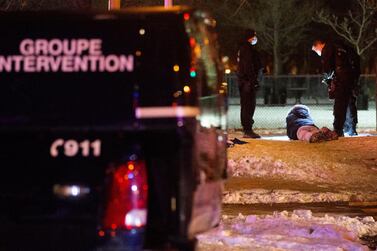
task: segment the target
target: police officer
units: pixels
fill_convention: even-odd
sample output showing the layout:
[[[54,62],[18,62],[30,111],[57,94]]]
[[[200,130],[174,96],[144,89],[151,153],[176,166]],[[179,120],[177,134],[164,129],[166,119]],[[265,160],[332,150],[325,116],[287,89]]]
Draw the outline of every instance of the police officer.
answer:
[[[344,136],[345,133],[351,136],[357,135],[356,129],[357,121],[358,123],[357,117],[356,98],[358,94],[358,82],[360,74],[360,63],[359,56],[349,47],[340,43],[332,43],[321,40],[316,40],[313,44],[312,48],[321,58],[325,78],[324,78],[323,82],[327,83],[329,87],[329,98],[334,100],[334,105],[333,110],[334,120],[333,124],[335,132],[340,136]]]
[[[256,92],[259,86],[259,80],[262,73],[262,66],[259,54],[255,47],[257,42],[257,38],[255,30],[251,29],[246,29],[242,40],[240,44],[237,57],[238,63],[238,70],[237,74],[238,78],[238,84],[240,96],[241,114],[241,124],[243,128],[244,134],[243,138],[260,138],[260,135],[254,132],[252,128],[254,123],[253,117],[254,115],[256,104]]]

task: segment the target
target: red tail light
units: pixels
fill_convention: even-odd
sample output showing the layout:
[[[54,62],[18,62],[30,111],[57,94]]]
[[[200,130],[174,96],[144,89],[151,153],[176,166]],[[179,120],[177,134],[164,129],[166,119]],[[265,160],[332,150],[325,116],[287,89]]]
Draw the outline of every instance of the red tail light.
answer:
[[[103,228],[108,230],[129,229],[140,228],[145,226],[147,217],[147,202],[148,190],[146,169],[144,161],[137,160],[135,161],[129,161],[117,167],[113,174],[108,196],[103,223]]]

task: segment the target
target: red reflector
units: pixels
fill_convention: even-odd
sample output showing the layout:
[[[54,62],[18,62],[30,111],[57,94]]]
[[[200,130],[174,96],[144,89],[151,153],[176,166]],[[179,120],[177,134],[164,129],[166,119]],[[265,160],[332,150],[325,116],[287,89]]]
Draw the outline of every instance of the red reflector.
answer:
[[[190,18],[190,14],[188,13],[184,13],[183,17],[185,21],[188,21]]]
[[[195,47],[196,43],[196,42],[195,38],[190,37],[192,38],[189,39],[190,45],[191,47]]]
[[[135,161],[129,161],[118,166],[113,174],[108,196],[107,201],[103,223],[103,227],[106,229],[110,229],[114,230],[119,229],[127,229],[143,227],[146,223],[147,209],[147,203],[148,189],[146,168],[144,162],[139,160]]]
[[[101,229],[98,233],[98,234],[100,237],[104,237],[105,236],[105,232],[102,230]]]

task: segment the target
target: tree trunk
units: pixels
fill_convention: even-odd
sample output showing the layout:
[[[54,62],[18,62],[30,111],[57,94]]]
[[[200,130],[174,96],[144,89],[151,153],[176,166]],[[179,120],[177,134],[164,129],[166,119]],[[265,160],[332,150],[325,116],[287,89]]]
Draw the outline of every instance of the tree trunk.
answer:
[[[278,83],[278,79],[277,77],[280,73],[280,65],[281,61],[279,55],[280,48],[279,45],[280,45],[279,36],[278,26],[277,22],[275,22],[274,26],[273,38],[274,36],[273,53],[273,66],[274,64],[273,71],[273,78],[272,103],[274,104],[278,104],[279,102]]]
[[[273,47],[273,57],[274,59],[273,76],[276,77],[280,74],[280,65],[279,48],[278,34],[277,32],[273,32],[276,33],[275,39]]]

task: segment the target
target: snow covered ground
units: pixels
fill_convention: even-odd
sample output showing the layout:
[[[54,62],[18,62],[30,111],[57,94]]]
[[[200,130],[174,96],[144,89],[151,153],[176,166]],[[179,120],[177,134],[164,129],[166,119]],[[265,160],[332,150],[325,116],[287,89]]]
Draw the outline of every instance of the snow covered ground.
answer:
[[[238,145],[228,149],[228,173],[230,177],[227,182],[224,199],[224,203],[253,203],[320,202],[351,201],[377,201],[377,136],[367,137],[345,137],[338,140],[312,144],[300,141],[262,140],[244,140],[248,144]],[[243,140],[241,133],[232,133],[229,138],[237,137]],[[263,180],[256,184],[252,182],[258,179]]]
[[[319,251],[340,251],[344,250],[355,251],[370,250],[367,246],[363,244],[359,237],[367,235],[372,236],[377,234],[377,222],[371,217],[357,218],[353,218],[342,216],[332,216],[316,217],[311,214],[311,211],[303,210],[298,210],[291,213],[285,211],[281,212],[277,212],[272,215],[258,216],[253,215],[232,217],[224,216],[220,226],[205,234],[199,236],[199,251],[225,250],[253,250],[257,251],[262,250],[272,251],[291,250],[304,251],[308,250]]]
[[[279,140],[271,140],[271,134],[268,137],[256,140],[252,139],[245,140],[247,144],[237,145],[229,149],[228,154],[229,162],[228,169],[229,177],[225,185],[223,203],[251,205],[265,203],[275,205],[279,203],[344,202],[377,202],[377,137],[348,137],[337,140],[313,144],[299,141],[287,141],[282,135]],[[377,224],[376,219],[370,216],[360,217],[327,214],[323,215],[317,215],[308,210],[284,211],[261,215],[244,215],[240,214],[224,215],[220,225],[211,231],[199,236],[199,250],[203,251],[216,250],[301,250],[370,250],[366,244],[360,238],[370,237],[376,239],[377,235]],[[230,140],[235,137],[243,140],[240,133],[234,132],[229,135]]]

